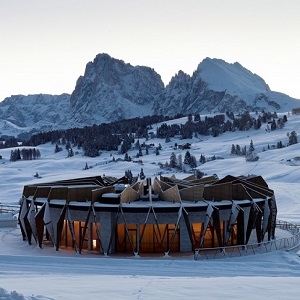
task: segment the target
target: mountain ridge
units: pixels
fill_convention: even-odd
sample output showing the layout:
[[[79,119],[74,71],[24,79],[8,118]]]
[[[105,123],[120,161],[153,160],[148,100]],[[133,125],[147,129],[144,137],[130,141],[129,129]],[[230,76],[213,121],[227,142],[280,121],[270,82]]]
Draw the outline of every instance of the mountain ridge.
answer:
[[[18,95],[5,98],[0,104],[0,134],[7,134],[11,125],[15,132],[43,131],[87,126],[155,114],[173,116],[179,114],[212,113],[252,111],[262,111],[260,110],[283,112],[300,106],[300,100],[278,92],[271,91],[264,79],[245,68],[237,62],[229,63],[221,59],[207,57],[199,64],[191,76],[180,70],[171,79],[169,83],[165,86],[159,74],[152,68],[144,66],[134,66],[121,60],[113,58],[105,53],[96,55],[94,60],[87,63],[84,74],[78,77],[74,90],[71,94],[53,95],[42,94],[25,96]]]

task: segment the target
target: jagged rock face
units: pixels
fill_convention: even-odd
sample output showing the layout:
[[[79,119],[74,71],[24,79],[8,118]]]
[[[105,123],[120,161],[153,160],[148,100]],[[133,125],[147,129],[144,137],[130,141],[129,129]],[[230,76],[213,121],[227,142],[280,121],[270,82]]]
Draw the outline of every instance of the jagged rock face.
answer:
[[[56,124],[60,124],[65,118],[69,108],[69,101],[70,95],[66,94],[58,95],[54,95],[41,94],[37,95],[30,95],[26,96],[22,95],[17,95],[9,97],[4,100],[0,103],[0,118],[7,121],[20,127],[25,127],[34,126],[38,127],[49,126]]]
[[[292,103],[299,106],[300,102],[285,95],[280,96],[277,92],[272,92],[264,80],[257,75],[242,67],[239,63],[229,64],[222,60],[206,58],[199,65],[197,69],[191,77],[181,71],[175,76],[165,88],[162,101],[154,104],[154,113],[173,116],[179,113],[188,114],[218,112],[240,112],[245,110],[252,111],[260,110],[273,111],[285,111],[289,110]]]
[[[96,57],[94,61],[87,64],[84,76],[79,77],[74,91],[71,96],[70,101],[71,110],[70,117],[73,121],[92,125],[97,120],[105,122],[148,115],[152,115],[152,107],[154,102],[161,97],[164,86],[160,76],[152,68],[138,66],[134,67],[129,64],[125,64],[123,61],[114,59],[106,54],[101,54]]]
[[[191,79],[192,80],[191,89],[189,93],[190,98],[185,108],[185,113],[190,113],[193,111],[196,113],[208,112],[219,103],[223,99],[224,95],[224,91],[220,91],[222,92],[212,90],[209,88],[209,84],[203,80],[201,76],[195,71]]]
[[[170,82],[164,90],[160,99],[157,99],[153,106],[153,114],[162,115],[175,115],[179,113],[184,113],[185,108],[190,98],[189,92],[191,88],[191,83],[190,76],[184,73],[183,71],[179,71],[171,80]]]
[[[300,106],[300,101],[283,94],[271,91],[263,79],[243,67],[239,63],[229,64],[222,60],[206,58],[198,66],[195,72],[190,76],[181,71],[172,78],[169,84],[165,88],[160,76],[152,69],[148,67],[129,65],[106,54],[98,54],[93,62],[88,62],[84,75],[79,77],[72,95],[64,94],[59,96],[47,95],[11,96],[0,103],[0,132],[10,132],[1,125],[1,121],[6,128],[13,127],[15,131],[20,129],[29,131],[34,128],[41,131],[79,127],[148,115],[165,115],[174,116],[178,114],[186,114],[224,112],[260,111],[285,112]]]

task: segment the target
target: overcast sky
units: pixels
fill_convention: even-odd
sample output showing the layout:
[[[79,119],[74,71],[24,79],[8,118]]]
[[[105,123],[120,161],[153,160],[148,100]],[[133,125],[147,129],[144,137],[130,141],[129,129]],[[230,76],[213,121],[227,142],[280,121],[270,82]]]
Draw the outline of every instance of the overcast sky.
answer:
[[[161,76],[166,85],[180,69],[191,75],[205,57],[220,58],[230,63],[237,62],[263,78],[273,91],[279,91],[300,99],[300,0],[148,0],[0,0],[0,101],[11,95],[43,93],[55,94],[70,93],[74,90],[77,78],[84,73],[87,62],[92,61],[98,53],[107,53],[113,57],[134,65],[142,65],[154,68]]]

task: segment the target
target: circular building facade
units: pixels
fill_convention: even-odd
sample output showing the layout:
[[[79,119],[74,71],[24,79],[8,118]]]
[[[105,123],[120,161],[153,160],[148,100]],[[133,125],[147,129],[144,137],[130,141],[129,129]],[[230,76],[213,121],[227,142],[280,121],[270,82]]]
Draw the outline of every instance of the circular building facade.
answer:
[[[139,179],[131,184],[126,177],[115,179],[100,176],[82,178],[24,186],[19,216],[19,222],[23,237],[30,245],[34,240],[41,248],[50,242],[56,250],[73,247],[78,254],[87,251],[104,254],[121,253],[141,254],[146,253],[160,253],[165,254],[183,252],[190,252],[196,249],[241,245],[247,245],[251,236],[255,236],[257,242],[274,239],[277,209],[274,193],[268,186],[261,176],[243,177],[227,176],[221,179],[213,176],[198,179],[193,176],[178,180],[174,175],[170,177],[159,176],[152,179],[148,178],[144,180]]]

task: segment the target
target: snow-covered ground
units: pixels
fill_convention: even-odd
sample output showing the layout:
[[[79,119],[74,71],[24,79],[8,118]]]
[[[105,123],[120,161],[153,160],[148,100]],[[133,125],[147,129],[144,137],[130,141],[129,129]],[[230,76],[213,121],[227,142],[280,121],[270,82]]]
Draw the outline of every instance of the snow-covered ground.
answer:
[[[2,227],[0,231],[0,299],[87,299],[180,299],[187,297],[191,299],[230,299],[234,298],[253,299],[299,299],[300,267],[300,259],[297,253],[281,251],[244,257],[226,258],[219,260],[194,261],[192,256],[176,256],[148,258],[111,256],[107,257],[89,254],[78,255],[71,251],[56,252],[51,248],[40,249],[35,245],[29,245],[23,241],[18,228]],[[300,129],[300,116],[288,116],[288,121],[283,129],[268,133],[264,127],[257,131],[236,132],[224,134],[216,138],[204,136],[189,141],[192,145],[189,151],[199,160],[201,153],[208,159],[214,155],[219,158],[199,166],[200,170],[208,175],[216,174],[220,177],[230,174],[235,176],[253,174],[261,175],[275,192],[278,209],[278,219],[300,224],[300,143],[280,149],[266,150],[281,141],[285,146],[288,142],[287,134]],[[54,145],[47,144],[38,147],[41,153],[41,159],[34,161],[25,161],[9,162],[11,148],[0,151],[3,158],[0,162],[0,205],[14,205],[18,203],[24,185],[36,182],[46,182],[60,179],[99,175],[114,175],[119,177],[124,175],[125,170],[131,170],[135,177],[142,168],[147,177],[152,177],[161,172],[168,172],[159,168],[157,163],[169,161],[171,153],[184,156],[186,150],[173,149],[175,142],[179,144],[187,141],[173,140],[167,144],[161,140],[154,139],[147,142],[162,145],[162,150],[158,156],[149,151],[149,155],[142,156],[143,165],[133,162],[108,162],[114,159],[125,157],[116,153],[102,153],[98,158],[90,158],[82,156],[79,149],[74,157],[66,158],[66,151],[54,154]],[[248,147],[252,138],[259,160],[255,162],[246,162],[244,157],[230,155],[232,143]],[[189,174],[175,173],[180,179]],[[129,155],[134,156],[138,150],[133,150]],[[41,178],[34,178],[37,171]],[[86,163],[91,168],[84,170]],[[172,175],[175,171],[169,171],[168,175]]]

